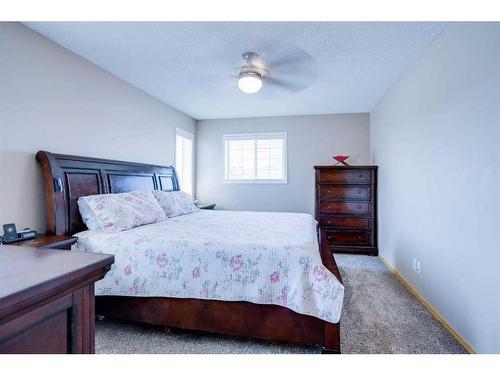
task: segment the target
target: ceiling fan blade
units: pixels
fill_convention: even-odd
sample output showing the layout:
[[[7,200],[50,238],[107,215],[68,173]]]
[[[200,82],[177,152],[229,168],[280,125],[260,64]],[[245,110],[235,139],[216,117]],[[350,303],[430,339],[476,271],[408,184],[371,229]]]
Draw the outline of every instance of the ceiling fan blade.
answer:
[[[305,66],[310,64],[314,62],[311,56],[305,53],[303,54],[288,55],[275,60],[270,59],[268,62],[269,66],[273,69],[277,69],[286,68],[290,67],[291,65],[296,66]]]
[[[265,84],[269,84],[275,87],[289,91],[293,92],[297,92],[302,90],[306,88],[308,85],[297,83],[292,82],[288,80],[279,79],[271,77],[265,77]]]
[[[290,91],[299,91],[304,89],[307,87],[316,79],[317,73],[316,65],[314,59],[307,53],[301,50],[297,50],[293,51],[288,51],[276,59],[269,59],[269,70],[274,83],[283,85],[288,87]]]

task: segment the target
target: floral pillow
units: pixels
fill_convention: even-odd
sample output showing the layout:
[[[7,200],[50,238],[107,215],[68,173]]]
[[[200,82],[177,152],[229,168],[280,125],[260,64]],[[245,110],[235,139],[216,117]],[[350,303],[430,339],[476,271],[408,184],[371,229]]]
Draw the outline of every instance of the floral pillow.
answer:
[[[78,204],[80,213],[84,222],[90,230],[94,230],[106,232],[118,232],[136,227],[142,225],[162,221],[166,219],[165,214],[152,193],[143,191],[135,191],[127,193],[95,195],[78,198]]]
[[[182,211],[181,215],[196,212],[200,210],[195,204],[193,199],[191,195],[185,192],[179,191],[174,191],[176,192],[172,192],[177,200],[177,201],[180,206]]]
[[[165,191],[159,191],[155,190],[153,192],[159,204],[165,213],[167,217],[173,217],[191,213],[199,211],[199,208],[195,205],[192,197],[187,193],[180,191],[167,192]]]
[[[163,191],[155,190],[152,192],[155,197],[159,205],[167,217],[171,217],[178,216],[182,214],[182,209],[175,196],[172,192]]]

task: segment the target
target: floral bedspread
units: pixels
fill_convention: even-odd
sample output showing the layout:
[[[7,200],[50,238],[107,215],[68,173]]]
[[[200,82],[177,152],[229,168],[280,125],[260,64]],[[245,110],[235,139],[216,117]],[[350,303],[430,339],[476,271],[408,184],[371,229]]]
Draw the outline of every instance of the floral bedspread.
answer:
[[[95,284],[96,295],[192,298],[231,301],[246,301],[255,303],[280,305],[302,314],[312,315],[326,321],[335,323],[339,321],[342,307],[344,288],[330,271],[323,266],[319,252],[314,219],[310,214],[202,210],[195,213],[169,218],[164,221],[138,227],[117,233],[87,231],[77,234],[78,240],[71,250],[99,253],[115,254],[115,263],[104,279]]]

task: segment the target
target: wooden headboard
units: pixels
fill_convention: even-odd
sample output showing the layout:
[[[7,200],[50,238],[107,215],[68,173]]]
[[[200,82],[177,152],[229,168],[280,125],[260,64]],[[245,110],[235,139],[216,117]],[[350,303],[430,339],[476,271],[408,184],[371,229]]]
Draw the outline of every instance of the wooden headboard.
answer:
[[[180,190],[174,166],[160,166],[120,161],[50,153],[46,151],[39,151],[36,155],[37,161],[41,164],[45,189],[46,205],[46,233],[68,235],[87,229],[81,218],[77,203],[78,197],[90,195],[125,192],[137,190],[156,190],[173,191]]]

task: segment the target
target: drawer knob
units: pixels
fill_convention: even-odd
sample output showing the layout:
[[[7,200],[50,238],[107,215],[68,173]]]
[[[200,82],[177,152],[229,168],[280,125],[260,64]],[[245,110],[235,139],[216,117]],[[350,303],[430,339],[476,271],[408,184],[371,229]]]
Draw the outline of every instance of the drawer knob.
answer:
[[[360,205],[358,205],[358,209],[362,209],[362,206]]]
[[[328,219],[327,224],[331,224],[331,220],[329,220]]]
[[[359,220],[358,222],[357,220],[357,224],[360,225],[363,223]]]
[[[360,236],[358,236],[357,239],[360,240],[363,238]]]
[[[330,236],[329,234],[327,238],[329,239],[327,240],[329,240],[333,239],[332,238],[331,234]]]
[[[358,190],[358,194],[362,194],[362,191],[360,190]]]
[[[359,174],[359,178],[362,178],[362,174]]]
[[[330,194],[332,192],[329,190],[327,190],[327,193]]]

